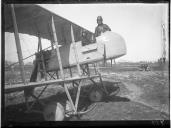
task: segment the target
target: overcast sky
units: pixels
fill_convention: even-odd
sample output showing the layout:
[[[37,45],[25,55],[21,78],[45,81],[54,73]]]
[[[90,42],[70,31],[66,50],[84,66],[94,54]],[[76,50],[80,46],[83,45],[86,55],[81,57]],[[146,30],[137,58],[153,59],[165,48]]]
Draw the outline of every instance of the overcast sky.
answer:
[[[166,32],[167,34],[168,22],[168,4],[83,4],[85,5],[77,4],[71,4],[67,5],[57,4],[59,5],[54,4],[50,5],[49,3],[45,5],[39,5],[69,20],[93,32],[97,25],[96,20],[97,16],[100,15],[103,17],[103,22],[109,26],[112,30],[112,31],[117,33],[121,35],[125,39],[127,48],[127,55],[123,56],[115,61],[156,61],[161,57],[162,49],[162,40],[161,27],[162,21],[166,26]],[[37,38],[35,37],[23,34],[20,34],[21,45],[23,52],[23,57],[26,57],[33,53],[35,53],[37,49]],[[5,36],[5,60],[17,61],[17,55],[14,37],[14,34],[6,33]],[[44,39],[43,42],[43,46],[44,48],[50,45],[49,41]],[[168,41],[168,36],[166,39],[166,49],[168,49]],[[26,61],[32,61],[33,57],[32,59]],[[168,50],[167,51],[168,56]]]

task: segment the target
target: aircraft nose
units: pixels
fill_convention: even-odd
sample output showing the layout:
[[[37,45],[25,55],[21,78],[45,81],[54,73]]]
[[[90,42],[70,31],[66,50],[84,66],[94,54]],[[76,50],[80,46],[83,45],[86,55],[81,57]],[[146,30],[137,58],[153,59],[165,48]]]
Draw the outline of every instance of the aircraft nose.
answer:
[[[126,54],[126,44],[124,38],[119,35],[119,34],[112,32],[107,32],[103,33],[100,37],[98,37],[97,41],[100,43],[104,44],[106,48],[106,56],[109,58],[114,58],[119,57]]]

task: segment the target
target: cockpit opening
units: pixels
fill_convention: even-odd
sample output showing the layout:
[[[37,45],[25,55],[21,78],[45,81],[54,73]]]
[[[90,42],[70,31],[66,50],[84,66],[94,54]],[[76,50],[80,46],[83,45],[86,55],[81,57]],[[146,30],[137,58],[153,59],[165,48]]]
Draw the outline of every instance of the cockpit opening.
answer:
[[[81,39],[82,43],[82,46],[84,46],[95,43],[96,42],[95,37],[95,35],[93,34],[88,33],[86,30],[83,30],[82,33],[82,41]]]

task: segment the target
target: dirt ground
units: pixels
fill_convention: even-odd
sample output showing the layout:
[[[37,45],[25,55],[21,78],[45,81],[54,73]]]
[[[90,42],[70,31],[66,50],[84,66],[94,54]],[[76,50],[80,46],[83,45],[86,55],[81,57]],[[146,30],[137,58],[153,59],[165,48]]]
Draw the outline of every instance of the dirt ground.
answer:
[[[154,109],[159,110],[168,114],[169,114],[169,100],[170,102],[169,95],[169,86],[168,71],[155,71],[143,72],[136,71],[132,72],[129,72],[113,74],[113,76],[109,78],[106,78],[109,82],[111,78],[122,81],[122,84],[120,85],[121,89],[122,87],[120,95],[132,99],[130,100],[135,101],[141,103]]]
[[[143,71],[130,71],[128,72],[116,73],[112,73],[112,75],[106,77],[102,80],[107,81],[106,85],[109,82],[121,81],[120,88],[120,92],[116,95],[118,96],[111,96],[109,101],[104,103],[102,102],[97,105],[100,107],[98,107],[93,111],[89,113],[91,114],[86,117],[91,120],[164,120],[162,119],[167,120],[169,119],[169,101],[170,103],[169,94],[169,89],[168,72],[166,71],[151,71],[147,72]],[[111,72],[109,71],[105,73],[107,73],[111,74]],[[104,113],[100,112],[104,111]]]
[[[114,91],[115,86],[114,82],[118,81],[122,82],[119,85],[120,91],[117,95],[104,98],[101,102],[98,102],[96,107],[91,111],[81,116],[79,120],[87,120],[91,121],[100,120],[169,120],[169,86],[168,71],[147,71],[149,72],[141,71],[113,72],[109,70],[102,74],[111,74],[103,78],[104,83],[109,91]],[[24,100],[22,91],[21,93],[5,95],[5,118],[7,125],[9,121],[19,122],[40,121],[44,121],[42,114],[25,114],[24,111],[25,107],[23,103]],[[62,88],[55,86],[49,87],[41,99],[48,102],[55,100],[60,99],[64,101],[66,99],[66,95],[63,93],[59,93]],[[87,97],[82,97],[84,98],[80,98],[79,108],[87,106],[88,107],[95,103],[89,101]],[[41,91],[38,88],[37,91]],[[85,96],[88,94],[82,94]]]

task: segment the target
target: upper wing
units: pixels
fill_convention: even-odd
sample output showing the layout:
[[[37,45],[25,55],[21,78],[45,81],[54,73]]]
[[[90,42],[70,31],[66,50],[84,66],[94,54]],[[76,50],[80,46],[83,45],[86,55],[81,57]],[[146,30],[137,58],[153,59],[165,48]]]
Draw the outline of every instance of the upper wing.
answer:
[[[83,28],[75,24],[68,20],[53,13],[37,5],[27,4],[15,4],[14,7],[16,18],[18,29],[19,33],[27,34],[35,36],[39,36],[38,35],[43,38],[48,39],[53,41],[53,38],[51,24],[52,15],[54,18],[55,26],[58,39],[58,43],[61,45],[67,43],[71,43],[71,25],[72,23],[74,34],[75,40],[76,42],[81,40],[81,33]],[[4,10],[5,28],[5,32],[14,32],[13,21],[12,19],[11,6],[10,4],[6,4],[5,6],[4,4]],[[92,32],[88,31],[89,35],[93,34]]]

